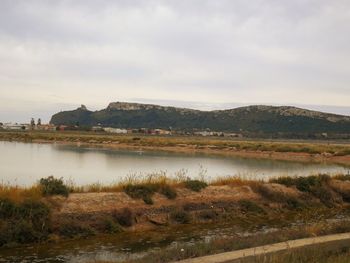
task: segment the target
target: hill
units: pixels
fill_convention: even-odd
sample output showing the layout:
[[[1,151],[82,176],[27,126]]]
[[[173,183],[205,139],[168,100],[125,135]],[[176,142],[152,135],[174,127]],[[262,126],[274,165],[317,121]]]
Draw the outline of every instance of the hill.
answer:
[[[123,128],[156,128],[180,130],[200,130],[209,129],[215,131],[235,132],[261,134],[276,134],[280,133],[287,134],[319,134],[323,133],[338,134],[350,134],[350,117],[339,115],[320,112],[288,106],[272,106],[256,105],[226,110],[204,111],[183,108],[167,107],[157,105],[119,102],[114,102],[109,104],[107,108],[97,111],[90,111],[84,106],[72,111],[66,111],[60,112],[52,116],[51,123],[57,125],[72,125],[91,126],[98,125]]]

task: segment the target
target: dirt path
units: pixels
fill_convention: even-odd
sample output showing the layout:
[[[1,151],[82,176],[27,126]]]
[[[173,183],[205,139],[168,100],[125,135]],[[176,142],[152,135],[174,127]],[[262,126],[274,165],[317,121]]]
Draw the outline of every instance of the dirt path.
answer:
[[[176,263],[228,263],[233,262],[240,259],[251,256],[257,256],[270,253],[277,252],[290,249],[300,248],[306,246],[325,243],[334,241],[338,241],[350,239],[350,233],[346,233],[342,234],[338,234],[309,238],[294,240],[268,245],[252,248],[240,250],[207,256],[196,258],[179,261]]]

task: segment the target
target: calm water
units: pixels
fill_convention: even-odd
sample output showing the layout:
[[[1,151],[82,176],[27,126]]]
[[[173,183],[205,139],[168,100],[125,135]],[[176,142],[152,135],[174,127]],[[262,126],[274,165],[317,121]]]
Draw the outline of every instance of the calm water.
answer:
[[[349,172],[350,168],[341,165],[321,163],[307,163],[234,157],[214,156],[199,154],[192,155],[162,152],[153,152],[117,150],[50,144],[38,144],[11,142],[0,142],[0,180],[4,183],[20,185],[31,185],[41,178],[51,175],[73,181],[76,185],[84,185],[98,182],[105,184],[119,181],[129,175],[138,174],[146,174],[163,171],[169,176],[175,176],[180,173],[184,173],[188,176],[193,178],[203,175],[209,178],[237,175],[261,178],[266,178],[281,175],[308,175],[313,173],[324,172],[328,173]]]

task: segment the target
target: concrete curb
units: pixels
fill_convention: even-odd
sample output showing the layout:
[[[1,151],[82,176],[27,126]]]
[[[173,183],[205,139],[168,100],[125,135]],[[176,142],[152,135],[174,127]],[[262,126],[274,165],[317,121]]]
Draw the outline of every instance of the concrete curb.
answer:
[[[217,254],[201,257],[188,259],[180,261],[177,261],[177,263],[227,263],[240,259],[251,256],[257,256],[270,253],[277,252],[290,249],[299,248],[310,245],[320,244],[335,241],[339,241],[343,240],[350,239],[350,233],[344,233],[342,234],[337,234],[317,237],[294,240],[262,246],[229,252]]]

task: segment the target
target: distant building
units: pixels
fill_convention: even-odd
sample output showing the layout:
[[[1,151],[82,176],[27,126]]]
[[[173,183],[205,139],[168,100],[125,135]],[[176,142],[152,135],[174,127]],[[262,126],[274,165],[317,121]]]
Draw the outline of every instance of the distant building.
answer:
[[[160,129],[155,129],[154,132],[154,134],[161,135],[171,135],[171,131]]]
[[[234,133],[224,133],[224,137],[242,137],[242,134]]]
[[[107,128],[103,128],[104,131],[110,133],[123,134],[127,134],[128,132],[128,130],[124,129],[117,128],[105,127]]]
[[[2,125],[2,128],[6,130],[21,131],[25,130],[29,130],[29,125],[27,124],[10,123],[6,123]]]
[[[56,131],[56,126],[51,124],[39,124],[41,125],[36,125],[36,130],[49,131]]]
[[[211,136],[214,134],[212,132],[208,131],[197,131],[199,132],[194,132],[194,135],[201,136]]]

